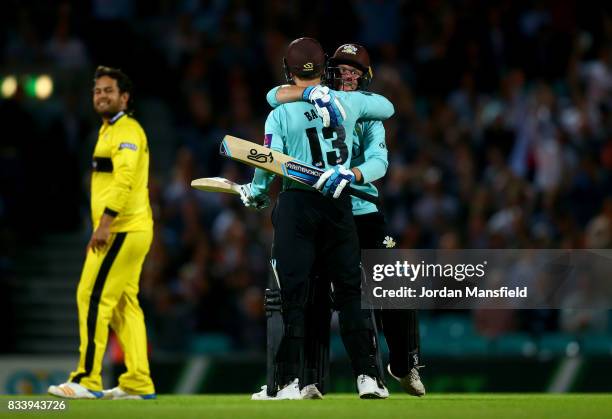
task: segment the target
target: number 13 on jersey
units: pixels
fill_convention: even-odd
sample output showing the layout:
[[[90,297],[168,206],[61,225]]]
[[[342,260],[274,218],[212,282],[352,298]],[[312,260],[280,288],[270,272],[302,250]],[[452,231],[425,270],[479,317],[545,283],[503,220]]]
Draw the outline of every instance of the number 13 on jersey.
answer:
[[[325,157],[328,165],[332,166],[345,163],[348,158],[348,147],[345,142],[346,136],[345,130],[343,126],[339,126],[334,128],[328,127],[322,129],[323,138],[326,140],[331,140],[331,146],[335,149],[327,152]],[[318,129],[315,127],[305,129],[307,135],[312,156],[312,165],[319,168],[325,167]]]

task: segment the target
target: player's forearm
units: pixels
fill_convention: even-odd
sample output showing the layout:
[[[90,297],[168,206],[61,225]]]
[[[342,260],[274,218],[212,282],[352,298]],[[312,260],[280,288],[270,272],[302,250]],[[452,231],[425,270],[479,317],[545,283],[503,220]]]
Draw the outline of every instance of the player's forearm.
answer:
[[[279,87],[276,91],[275,98],[277,103],[281,104],[299,101],[303,100],[303,93],[305,88],[293,85],[284,85]]]
[[[356,170],[360,172],[362,179],[359,183],[369,183],[377,180],[385,176],[388,167],[388,163],[386,159],[382,159],[375,157],[368,159],[361,164],[352,169],[354,171]]]
[[[112,213],[106,210],[105,211],[102,216],[98,225],[99,230],[100,229],[110,229],[110,227],[116,216],[116,212],[114,216]]]
[[[268,192],[270,185],[275,178],[274,174],[264,170],[256,168],[254,174],[253,179],[251,183],[251,188],[254,190],[255,194],[266,193]]]
[[[269,105],[273,108],[275,108],[281,105],[282,103],[277,100],[277,92],[283,87],[281,86],[276,86],[269,91],[266,96],[266,99]]]
[[[362,110],[362,114],[360,119],[384,121],[392,116],[395,112],[393,104],[385,97],[377,94],[369,93],[366,95],[362,92],[358,92],[367,96],[366,101],[364,101],[365,106]]]
[[[354,166],[360,170],[364,178],[363,183],[369,183],[375,181],[385,176],[388,166],[388,153],[385,141],[385,130],[381,121],[373,121],[366,123],[361,123],[363,134],[359,136],[364,148],[364,159],[361,164]]]

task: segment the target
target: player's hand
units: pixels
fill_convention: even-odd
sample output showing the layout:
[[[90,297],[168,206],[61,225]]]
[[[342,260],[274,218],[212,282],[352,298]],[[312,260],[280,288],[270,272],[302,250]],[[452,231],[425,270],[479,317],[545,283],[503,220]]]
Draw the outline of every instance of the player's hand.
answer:
[[[269,206],[270,202],[268,195],[264,193],[257,193],[250,183],[246,184],[240,186],[240,196],[243,203],[247,208],[252,208],[257,210],[261,210]]]
[[[91,249],[94,254],[98,251],[103,251],[109,243],[111,234],[110,232],[110,228],[100,225],[93,233],[87,246],[87,250]]]
[[[333,196],[333,198],[338,198],[341,194],[345,187],[355,181],[355,175],[352,171],[347,169],[342,165],[337,165],[323,173],[313,187],[327,196]]]
[[[318,115],[322,118],[324,127],[336,127],[342,124],[346,116],[345,110],[336,96],[334,92],[325,86],[318,85],[316,86],[310,86],[305,89],[303,93],[303,100],[309,102],[314,105]]]

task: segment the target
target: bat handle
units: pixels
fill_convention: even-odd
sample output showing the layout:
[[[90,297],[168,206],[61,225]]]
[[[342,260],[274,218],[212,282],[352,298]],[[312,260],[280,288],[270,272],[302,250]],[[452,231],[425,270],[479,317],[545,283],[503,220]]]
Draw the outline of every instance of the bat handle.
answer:
[[[355,189],[349,186],[348,190],[349,194],[356,197],[372,203],[377,206],[381,205],[380,204],[380,201],[378,197],[371,195],[360,190]]]

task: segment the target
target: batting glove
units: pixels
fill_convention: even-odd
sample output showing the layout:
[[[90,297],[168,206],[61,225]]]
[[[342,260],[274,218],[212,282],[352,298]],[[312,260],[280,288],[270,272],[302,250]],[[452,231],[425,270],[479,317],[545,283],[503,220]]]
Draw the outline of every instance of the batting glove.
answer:
[[[305,89],[302,96],[303,100],[309,102],[314,105],[318,115],[322,118],[324,127],[336,127],[342,124],[346,116],[345,110],[336,96],[334,92],[325,86],[318,85],[316,86],[310,86]]]
[[[327,196],[333,196],[333,198],[338,198],[346,186],[354,182],[355,176],[353,172],[347,169],[342,165],[337,165],[323,173],[313,187]]]
[[[262,210],[269,206],[270,202],[268,195],[264,193],[258,193],[251,183],[247,183],[249,184],[240,185],[240,196],[243,203],[245,207],[250,208],[257,210]]]

